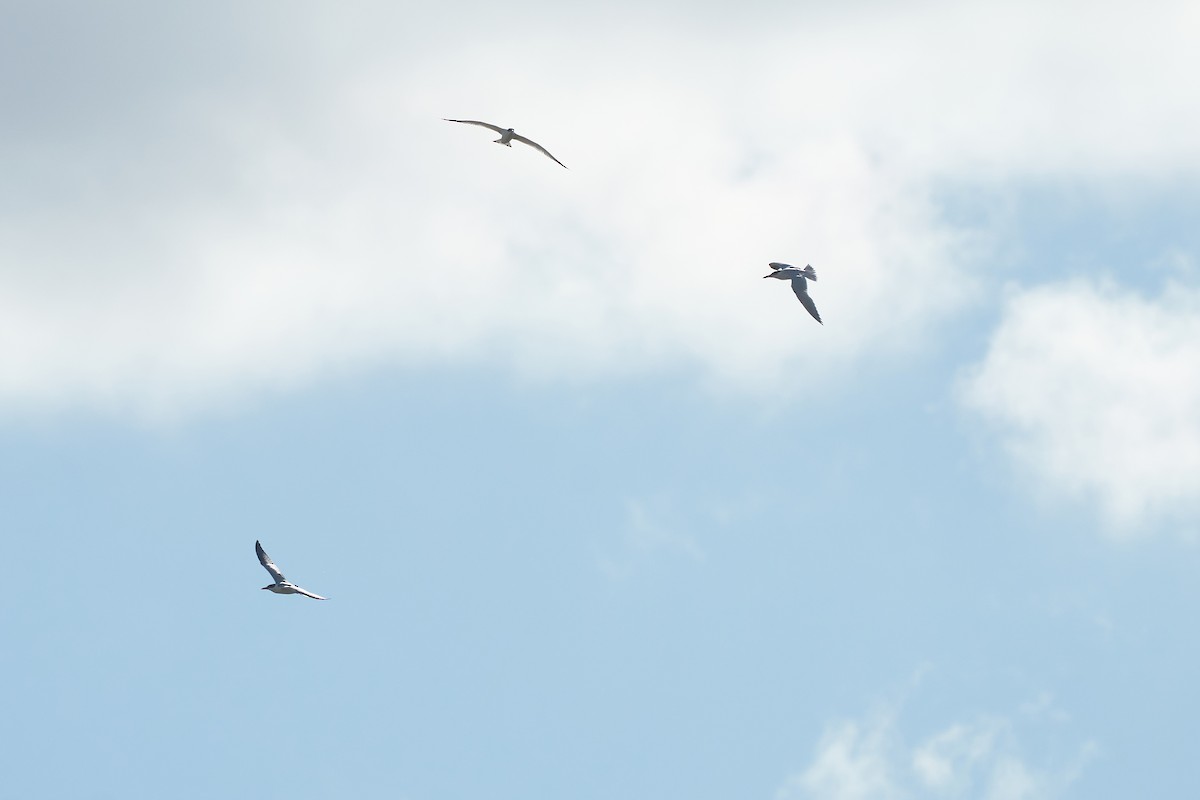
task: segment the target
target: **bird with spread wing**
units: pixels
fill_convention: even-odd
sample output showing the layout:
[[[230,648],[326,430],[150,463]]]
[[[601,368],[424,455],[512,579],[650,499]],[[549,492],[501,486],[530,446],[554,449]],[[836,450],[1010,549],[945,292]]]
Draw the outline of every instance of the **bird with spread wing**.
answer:
[[[256,553],[261,564],[273,578],[274,583],[261,588],[279,594],[300,594],[316,600],[325,600],[326,598],[308,591],[286,580],[285,576],[270,558],[262,547],[260,542],[256,540]]]
[[[795,268],[788,264],[777,262],[768,263],[774,272],[762,277],[791,281],[792,287],[798,299],[816,321],[823,324],[815,304],[807,290],[807,280],[817,281],[817,274],[811,265],[806,265],[803,269]]]
[[[564,164],[560,161],[541,145],[526,137],[516,133],[513,128],[503,128],[486,122],[471,120],[443,119],[447,121],[484,127],[500,134],[500,138],[493,142],[511,147],[511,141],[516,140],[532,147],[539,151],[566,169]]]

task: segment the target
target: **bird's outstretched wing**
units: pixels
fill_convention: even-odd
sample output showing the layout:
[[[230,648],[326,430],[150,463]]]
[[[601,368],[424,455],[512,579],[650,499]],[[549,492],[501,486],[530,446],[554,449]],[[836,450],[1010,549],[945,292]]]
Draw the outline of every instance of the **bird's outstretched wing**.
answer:
[[[791,265],[785,263],[777,262],[769,262],[768,266],[775,270],[786,269],[791,268]]]
[[[530,139],[521,135],[514,133],[512,138],[528,145],[536,149],[564,168],[566,168],[564,164],[555,157],[547,150],[544,147]]]
[[[301,587],[293,585],[293,587],[297,593],[298,593],[316,600],[326,600],[327,598],[308,591]]]
[[[796,276],[791,283],[794,291],[799,300],[812,316],[819,323],[823,325],[822,321],[815,304],[808,292],[806,286],[806,279],[802,276]]]
[[[445,122],[448,121],[465,124],[469,124],[484,127],[494,131],[502,135],[506,133],[507,130],[486,122],[471,120],[463,120],[443,118]]]
[[[286,580],[283,574],[270,558],[262,547],[260,542],[256,540],[256,552],[259,560],[262,565],[270,574],[276,583],[284,583]]]

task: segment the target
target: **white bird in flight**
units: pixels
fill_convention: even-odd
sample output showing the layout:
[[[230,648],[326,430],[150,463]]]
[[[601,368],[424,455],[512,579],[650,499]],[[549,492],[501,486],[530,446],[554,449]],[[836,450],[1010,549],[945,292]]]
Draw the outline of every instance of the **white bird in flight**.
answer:
[[[806,279],[817,280],[816,272],[811,265],[806,265],[803,269],[795,268],[788,264],[770,261],[769,266],[773,269],[772,273],[763,277],[791,281],[792,287],[798,299],[818,323],[823,324],[814,302],[808,293]]]
[[[515,133],[513,128],[505,129],[495,125],[480,121],[442,118],[446,121],[479,126],[486,128],[500,134],[501,138],[493,141],[496,143],[511,147],[511,141],[515,140],[533,147],[566,169],[566,166],[541,145],[526,137]]]
[[[261,588],[279,594],[300,594],[318,600],[325,600],[326,598],[310,592],[286,580],[283,574],[263,549],[260,542],[256,540],[256,550],[260,563],[270,574],[275,582]]]

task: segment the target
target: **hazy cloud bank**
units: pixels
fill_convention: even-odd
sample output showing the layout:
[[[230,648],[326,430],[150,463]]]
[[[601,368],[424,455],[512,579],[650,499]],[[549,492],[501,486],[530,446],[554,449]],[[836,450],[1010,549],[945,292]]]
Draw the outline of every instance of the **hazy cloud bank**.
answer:
[[[722,392],[803,392],[864,364],[913,352],[974,294],[970,265],[983,254],[974,233],[950,225],[930,199],[938,181],[1060,176],[1100,180],[1197,168],[1200,144],[1173,131],[1195,130],[1191,90],[1178,76],[1200,73],[1200,55],[1183,40],[1190,5],[1159,5],[1130,21],[1092,9],[1084,29],[1071,9],[996,5],[989,14],[936,3],[903,11],[865,3],[837,13],[782,8],[728,25],[711,9],[672,31],[667,10],[633,11],[647,23],[638,34],[532,4],[470,19],[449,6],[424,18],[368,3],[330,13],[316,5],[262,7],[252,15],[218,7],[204,17],[119,6],[107,16],[92,8],[71,19],[29,8],[17,27],[28,46],[8,50],[15,125],[0,137],[0,209],[0,409],[79,408],[171,417],[340,371],[387,364],[488,364],[547,380],[597,380],[681,367]],[[759,280],[767,260],[811,262],[822,277],[812,292],[827,326],[808,320],[785,285]],[[572,169],[565,171],[531,150],[498,148],[482,130],[440,122],[442,116],[491,119],[537,137]]]

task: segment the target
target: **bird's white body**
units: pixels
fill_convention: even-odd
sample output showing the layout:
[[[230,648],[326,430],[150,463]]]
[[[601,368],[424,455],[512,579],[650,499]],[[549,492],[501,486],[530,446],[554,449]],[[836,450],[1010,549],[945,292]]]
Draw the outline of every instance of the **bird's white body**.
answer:
[[[291,583],[286,582],[269,585],[265,589],[277,594],[303,594],[312,597],[314,595]],[[319,599],[326,599],[324,598],[316,598]]]

